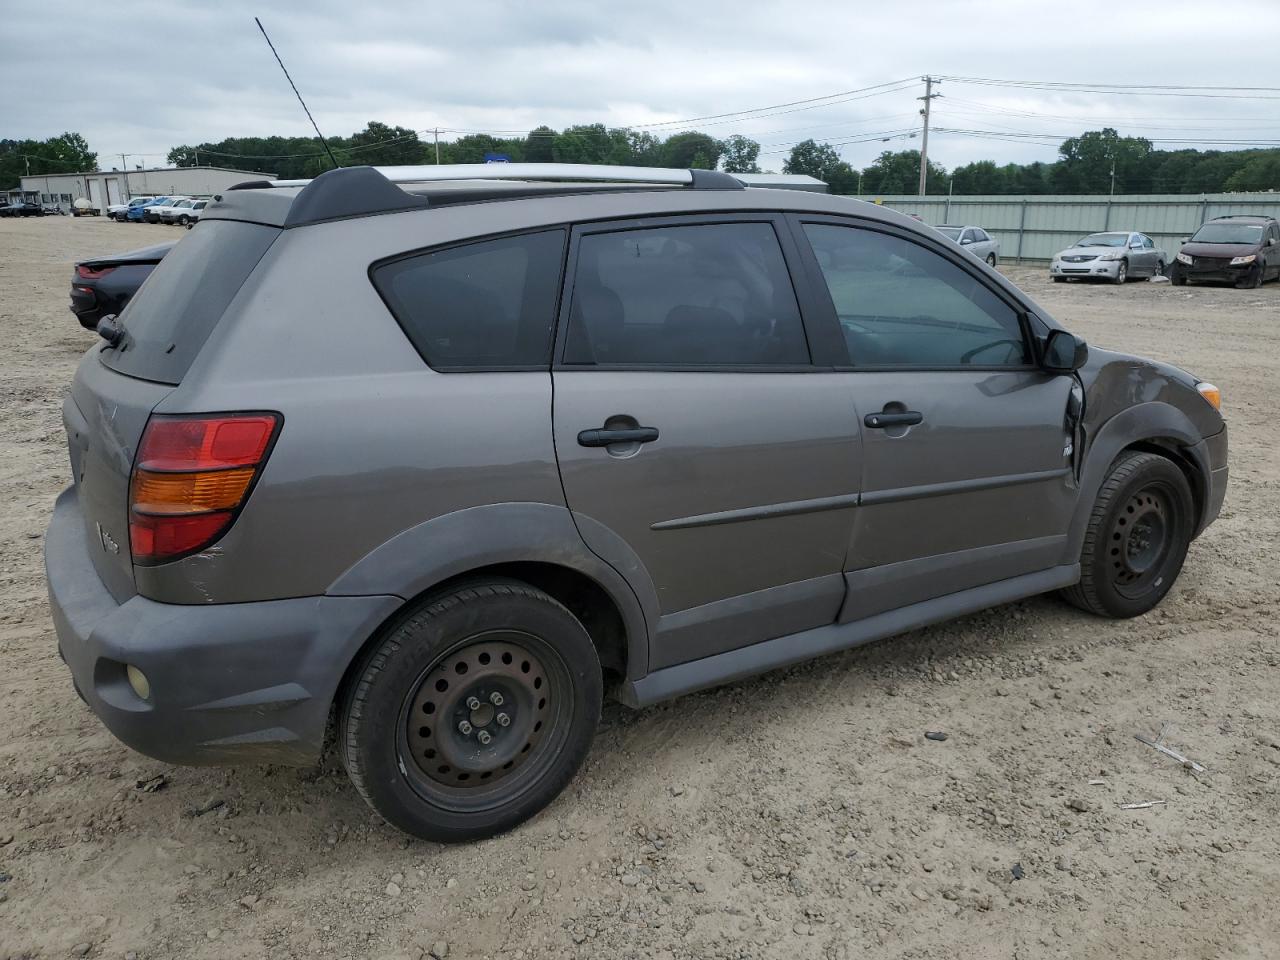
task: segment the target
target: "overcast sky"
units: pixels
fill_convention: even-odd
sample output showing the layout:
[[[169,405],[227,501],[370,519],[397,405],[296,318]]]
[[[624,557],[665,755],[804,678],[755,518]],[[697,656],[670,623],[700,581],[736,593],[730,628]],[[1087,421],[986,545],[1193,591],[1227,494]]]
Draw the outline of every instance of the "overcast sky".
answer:
[[[931,74],[1070,82],[1279,86],[1280,1],[1250,3],[1242,20],[1210,1],[1051,3],[1046,0],[915,0],[899,3],[829,0],[787,4],[693,0],[416,3],[334,0],[187,3],[180,0],[55,0],[6,5],[0,138],[47,137],[70,129],[84,134],[105,170],[130,153],[130,164],[163,165],[168,148],[240,135],[309,135],[311,130],[252,19],[259,14],[324,133],[346,136],[374,119],[420,130],[525,131],[543,122],[558,129],[573,123],[652,124],[747,110]],[[1280,101],[1058,93],[945,81],[935,104],[936,127],[988,131],[986,138],[939,132],[930,139],[930,157],[949,167],[975,159],[1052,161],[1056,144],[1019,142],[1019,132],[1065,136],[1109,123],[1125,133],[1160,138],[1280,141]],[[882,150],[916,147],[919,139],[879,139],[918,126],[918,83],[895,92],[752,118],[690,124],[720,136],[743,132],[764,144],[760,165],[779,169],[790,144],[808,137],[845,143],[839,150],[853,164],[863,166]],[[665,135],[682,125],[650,128]]]

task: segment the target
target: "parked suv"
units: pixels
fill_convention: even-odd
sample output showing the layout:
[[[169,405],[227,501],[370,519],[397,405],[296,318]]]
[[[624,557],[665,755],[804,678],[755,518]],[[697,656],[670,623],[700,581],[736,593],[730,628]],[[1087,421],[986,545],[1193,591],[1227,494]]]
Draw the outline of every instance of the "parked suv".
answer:
[[[448,841],[486,836],[530,817],[562,791],[589,750],[605,690],[634,708],[1049,590],[1100,616],[1131,617],[1152,609],[1174,584],[1190,542],[1219,514],[1227,479],[1227,436],[1215,388],[1170,365],[1087,347],[1017,288],[928,227],[891,210],[842,197],[752,188],[719,172],[509,164],[336,170],[302,185],[245,184],[215,198],[79,366],[64,411],[74,483],[58,499],[46,538],[46,567],[60,650],[86,703],[122,741],[173,763],[315,762],[330,726],[351,781],[383,818],[414,835]]]
[[[1261,286],[1266,280],[1280,277],[1280,224],[1271,216],[1222,216],[1207,221],[1185,242],[1175,259],[1170,279],[1174,284],[1183,285],[1189,280],[1205,280],[1234,283],[1242,287],[1252,288]]]

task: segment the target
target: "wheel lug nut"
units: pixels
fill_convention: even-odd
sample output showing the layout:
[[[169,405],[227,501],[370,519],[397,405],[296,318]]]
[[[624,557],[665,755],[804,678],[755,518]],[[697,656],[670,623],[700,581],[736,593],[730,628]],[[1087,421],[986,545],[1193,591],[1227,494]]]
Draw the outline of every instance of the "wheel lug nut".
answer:
[[[500,726],[505,727],[509,726],[510,722],[510,717],[505,713],[499,713],[496,717],[497,722]]]
[[[478,733],[478,740],[483,745],[487,745],[491,742],[492,738],[491,734],[488,731],[482,730]]]
[[[470,710],[475,710],[479,708],[481,704],[480,700],[476,696],[472,696],[467,699],[466,704]]]
[[[489,702],[495,707],[503,705],[504,699],[501,693],[495,691],[489,695]]]
[[[458,729],[461,734],[465,736],[470,734],[473,728],[470,722],[465,719],[458,724]]]

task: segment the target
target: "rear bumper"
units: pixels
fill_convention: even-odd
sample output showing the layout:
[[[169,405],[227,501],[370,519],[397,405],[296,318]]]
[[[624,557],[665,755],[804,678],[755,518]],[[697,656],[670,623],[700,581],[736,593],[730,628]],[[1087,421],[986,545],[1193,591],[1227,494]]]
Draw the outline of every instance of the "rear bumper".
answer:
[[[45,540],[46,576],[60,653],[82,698],[116,737],[139,752],[166,762],[185,764],[256,762],[306,765],[320,755],[333,698],[343,674],[365,640],[403,602],[397,597],[320,597],[200,606],[162,604],[137,595],[118,604],[96,575],[74,487],[59,496]],[[142,670],[151,685],[150,699],[142,700],[127,681],[126,664]]]

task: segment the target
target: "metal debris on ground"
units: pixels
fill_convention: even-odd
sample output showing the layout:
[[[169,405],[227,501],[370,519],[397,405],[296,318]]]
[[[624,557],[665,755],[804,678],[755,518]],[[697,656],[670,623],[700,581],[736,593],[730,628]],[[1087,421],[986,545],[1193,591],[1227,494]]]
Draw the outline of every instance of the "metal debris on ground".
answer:
[[[924,736],[927,739],[940,742],[948,739],[948,733],[937,731],[927,731]]]
[[[1190,759],[1160,742],[1163,737],[1163,729],[1161,735],[1154,739],[1145,736],[1141,734],[1135,734],[1135,739],[1151,747],[1177,761],[1187,768],[1199,773],[1206,772],[1206,767]]]
[[[1166,805],[1168,801],[1162,800],[1154,800],[1150,801],[1118,804],[1119,809],[1124,810],[1129,810],[1146,809],[1154,807],[1158,805]]]
[[[1098,786],[1105,785],[1106,781],[1102,779],[1092,779],[1087,782],[1091,786]]]
[[[1015,863],[1010,870],[1012,877],[1015,881],[1023,879],[1025,875],[1024,871],[1020,863]]]

